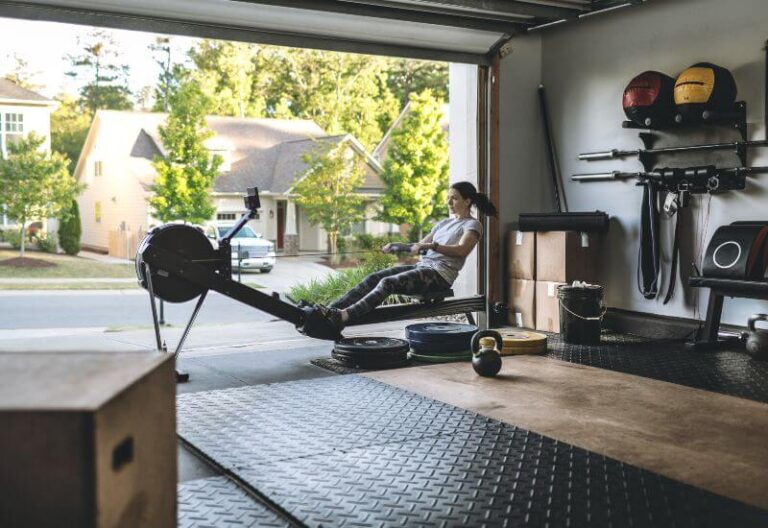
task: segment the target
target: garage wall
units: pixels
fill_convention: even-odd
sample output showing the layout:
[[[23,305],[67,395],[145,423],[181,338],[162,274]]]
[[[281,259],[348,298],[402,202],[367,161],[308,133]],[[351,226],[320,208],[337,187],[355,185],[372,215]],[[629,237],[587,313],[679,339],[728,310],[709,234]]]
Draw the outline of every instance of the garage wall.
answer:
[[[768,4],[763,0],[741,0],[735,3],[718,0],[677,0],[673,2],[653,1],[642,7],[616,11],[541,32],[541,52],[537,58],[535,45],[526,44],[504,60],[503,98],[531,100],[531,82],[509,81],[506,72],[515,73],[519,64],[529,63],[529,71],[541,59],[542,80],[547,89],[552,123],[570,209],[576,211],[604,210],[614,217],[601,264],[608,305],[629,310],[684,317],[699,315],[705,309],[707,295],[677,294],[669,305],[643,299],[635,285],[641,189],[629,181],[581,184],[568,181],[572,173],[617,170],[637,171],[642,169],[636,158],[588,163],[577,160],[578,153],[615,148],[637,149],[641,147],[636,131],[622,129],[621,93],[630,78],[645,70],[655,69],[674,76],[695,62],[708,61],[731,69],[739,87],[739,99],[747,101],[750,139],[764,139],[763,102],[765,28],[768,24]],[[696,198],[687,218],[689,226],[685,238],[695,259],[718,226],[737,220],[768,218],[768,176],[757,176],[748,183],[747,191],[712,197]],[[502,109],[502,150],[529,142],[534,132],[519,125],[536,120],[538,116],[521,119],[509,105]],[[750,313],[768,310],[766,301],[728,300],[722,321],[743,326]],[[511,156],[502,159],[502,186],[530,188],[534,181],[509,166]],[[754,149],[750,162],[752,166],[768,165],[768,149]],[[548,205],[539,191],[548,187],[542,178],[533,192],[541,205]],[[505,215],[516,210],[521,198],[510,192],[503,194],[513,205]],[[528,159],[526,166],[535,171],[534,159]],[[696,142],[721,138],[713,135]],[[698,163],[696,159],[687,159],[686,164]],[[528,104],[519,101],[514,108]],[[669,248],[669,237],[662,243]],[[525,53],[525,60],[515,55]]]

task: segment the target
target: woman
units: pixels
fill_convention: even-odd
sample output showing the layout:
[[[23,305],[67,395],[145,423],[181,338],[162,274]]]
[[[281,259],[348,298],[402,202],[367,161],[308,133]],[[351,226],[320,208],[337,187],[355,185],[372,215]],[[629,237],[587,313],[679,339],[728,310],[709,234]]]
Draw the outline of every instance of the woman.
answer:
[[[483,214],[494,217],[498,212],[485,194],[479,192],[471,182],[458,182],[450,186],[447,203],[450,217],[437,223],[428,235],[419,242],[411,245],[411,253],[415,255],[427,252],[417,264],[396,266],[370,274],[361,283],[325,309],[326,316],[339,331],[350,322],[354,321],[378,306],[391,294],[417,294],[429,291],[449,289],[457,277],[468,256],[483,234],[482,224],[471,215],[471,207],[475,206]],[[392,243],[382,247],[382,251],[389,252],[392,248]]]

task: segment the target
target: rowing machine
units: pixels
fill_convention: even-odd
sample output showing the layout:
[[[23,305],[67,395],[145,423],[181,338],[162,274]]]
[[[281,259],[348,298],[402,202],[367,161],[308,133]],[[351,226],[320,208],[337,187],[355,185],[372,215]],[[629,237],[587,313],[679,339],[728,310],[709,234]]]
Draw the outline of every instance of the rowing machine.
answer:
[[[156,304],[156,298],[172,303],[182,303],[198,299],[195,307],[173,354],[178,356],[210,289],[293,324],[299,332],[314,338],[336,341],[343,337],[318,307],[311,306],[303,307],[281,300],[278,292],[269,295],[231,279],[231,240],[255,215],[260,205],[258,188],[249,188],[244,200],[247,211],[240,219],[218,242],[218,248],[214,248],[208,238],[197,228],[187,224],[168,224],[152,229],[142,241],[137,252],[135,264],[139,284],[149,292],[157,349],[167,353],[167,347],[161,336]],[[379,308],[355,324],[361,324],[452,313],[465,313],[484,310],[484,295],[444,302],[445,292],[437,292],[431,296],[427,295],[428,304],[414,305],[398,305]],[[177,372],[178,381],[186,381],[189,376]]]

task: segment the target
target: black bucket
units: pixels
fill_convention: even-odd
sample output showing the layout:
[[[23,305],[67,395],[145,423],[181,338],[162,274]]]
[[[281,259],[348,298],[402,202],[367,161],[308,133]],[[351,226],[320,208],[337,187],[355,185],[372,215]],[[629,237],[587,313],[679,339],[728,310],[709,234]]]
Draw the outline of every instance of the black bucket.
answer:
[[[565,342],[573,344],[584,344],[591,345],[600,343],[601,322],[604,312],[602,300],[603,296],[603,287],[596,285],[577,286],[563,285],[558,287],[559,310],[560,320],[560,331]]]

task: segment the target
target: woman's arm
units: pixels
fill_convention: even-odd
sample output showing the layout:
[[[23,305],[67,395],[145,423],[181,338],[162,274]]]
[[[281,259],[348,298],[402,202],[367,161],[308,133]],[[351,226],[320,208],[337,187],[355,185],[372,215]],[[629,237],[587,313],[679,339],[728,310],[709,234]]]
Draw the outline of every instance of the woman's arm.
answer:
[[[434,242],[424,245],[427,249],[431,249],[447,256],[465,257],[469,255],[479,240],[479,236],[477,232],[473,231],[466,231],[462,236],[458,244],[452,245],[447,245],[434,243]]]

